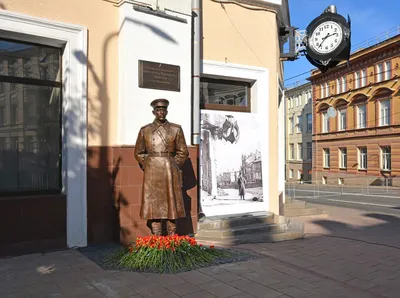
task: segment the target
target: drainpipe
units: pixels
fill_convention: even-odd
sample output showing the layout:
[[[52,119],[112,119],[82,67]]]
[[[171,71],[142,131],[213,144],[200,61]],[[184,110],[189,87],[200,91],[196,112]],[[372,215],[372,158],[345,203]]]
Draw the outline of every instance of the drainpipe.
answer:
[[[192,0],[192,10],[193,32],[193,60],[192,83],[193,88],[192,119],[192,132],[191,139],[192,145],[200,145],[200,63],[201,29],[201,0]]]

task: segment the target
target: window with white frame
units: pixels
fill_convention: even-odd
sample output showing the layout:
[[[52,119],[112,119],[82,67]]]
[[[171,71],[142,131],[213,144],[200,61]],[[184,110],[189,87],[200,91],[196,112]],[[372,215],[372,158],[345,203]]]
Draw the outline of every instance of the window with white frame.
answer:
[[[302,131],[302,125],[301,116],[297,116],[297,118],[296,129],[297,133],[301,133]]]
[[[327,178],[328,177],[324,176],[322,178],[322,184],[327,184]]]
[[[312,101],[312,92],[310,91],[308,91],[307,102],[307,103],[311,103]]]
[[[293,169],[290,169],[289,172],[289,178],[293,178],[294,174],[294,173]]]
[[[302,143],[298,143],[297,146],[297,158],[298,160],[302,160],[303,158],[303,148]]]
[[[391,76],[391,63],[390,61],[386,61],[384,64],[384,80],[389,80]]]
[[[294,133],[294,121],[293,117],[290,117],[289,120],[289,133],[292,134]]]
[[[340,109],[338,115],[338,130],[341,131],[346,130],[346,118],[347,110],[345,109]]]
[[[302,174],[301,170],[297,170],[297,179],[301,179],[301,172]]]
[[[299,94],[299,106],[303,106],[302,105],[303,99],[302,101],[303,97],[303,93],[301,94]]]
[[[325,113],[322,113],[322,132],[325,133],[330,131],[330,120],[327,112],[323,112]]]
[[[383,65],[384,64],[380,63],[376,65],[376,80],[377,82],[381,82],[383,79]]]
[[[323,151],[323,155],[324,159],[323,160],[323,164],[324,168],[330,168],[330,149],[328,148],[324,148]]]
[[[289,145],[289,158],[290,160],[294,160],[295,158],[294,153],[295,155],[294,148],[294,144],[292,143],[290,144]]]
[[[325,83],[325,95],[326,97],[330,96],[329,84],[327,83]]]
[[[381,127],[382,126],[390,125],[390,100],[383,100],[379,102],[380,110],[380,115],[379,113],[380,120],[379,122]]]
[[[299,97],[297,94],[295,97],[295,106],[298,107],[299,103],[298,99]]]
[[[321,98],[324,98],[325,96],[323,83],[322,85],[321,83],[320,88],[320,94]]]
[[[347,168],[347,149],[345,148],[340,148],[339,150],[340,160],[339,167],[343,169]]]
[[[366,126],[366,105],[364,104],[362,105],[358,105],[357,108],[357,128],[365,128]]]
[[[361,87],[365,87],[367,84],[367,70],[365,69],[361,71]]]
[[[363,170],[367,169],[367,148],[365,147],[361,147],[359,148],[358,149],[358,169]]]
[[[360,86],[360,74],[358,71],[354,73],[354,79],[355,89],[359,88]]]
[[[346,78],[344,75],[341,79],[342,88],[341,89],[342,92],[346,92],[347,90],[347,85]]]
[[[312,158],[312,142],[307,142],[307,160],[311,160]]]
[[[291,106],[291,97],[288,97],[288,107],[290,110]]]
[[[389,146],[383,146],[385,147],[381,147],[381,169],[384,170],[388,171],[391,170],[391,147]]]
[[[341,93],[341,86],[340,79],[336,79],[336,92],[337,94]]]
[[[312,115],[313,114],[309,113],[305,116],[307,116],[307,132],[311,132],[312,130]]]

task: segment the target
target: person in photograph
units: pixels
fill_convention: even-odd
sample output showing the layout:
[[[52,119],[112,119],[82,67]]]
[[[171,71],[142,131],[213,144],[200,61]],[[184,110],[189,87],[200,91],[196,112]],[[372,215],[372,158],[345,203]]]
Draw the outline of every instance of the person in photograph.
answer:
[[[240,200],[245,200],[245,184],[247,183],[245,178],[241,172],[240,173],[238,178],[239,192]]]

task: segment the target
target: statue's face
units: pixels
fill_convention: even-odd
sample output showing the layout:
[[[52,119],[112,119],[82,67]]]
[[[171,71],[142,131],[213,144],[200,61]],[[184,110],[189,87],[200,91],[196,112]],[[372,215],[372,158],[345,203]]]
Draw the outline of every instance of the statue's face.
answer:
[[[165,108],[160,107],[156,107],[153,111],[153,114],[157,120],[162,122],[166,121],[166,117],[168,113],[168,110]]]

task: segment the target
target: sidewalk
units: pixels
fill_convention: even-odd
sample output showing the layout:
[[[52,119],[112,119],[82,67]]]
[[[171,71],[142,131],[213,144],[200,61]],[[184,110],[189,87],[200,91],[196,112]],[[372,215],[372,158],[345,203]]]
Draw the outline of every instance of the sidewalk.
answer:
[[[215,297],[232,297],[236,298],[259,297],[321,297],[325,298],[356,297],[399,297],[400,285],[400,249],[386,245],[371,244],[369,240],[354,240],[338,238],[345,228],[354,230],[354,226],[340,222],[341,218],[338,214],[335,219],[337,231],[331,231],[321,223],[334,222],[333,218],[307,218],[308,233],[327,233],[335,236],[306,235],[306,239],[277,243],[240,245],[240,248],[256,251],[264,256],[260,259],[205,268],[195,271],[171,275],[143,274],[133,272],[105,271],[76,250],[71,250],[41,254],[35,254],[7,259],[0,259],[0,297],[87,297],[166,297],[204,298]],[[377,232],[382,220],[377,220],[373,226],[374,219],[365,219],[365,214],[353,212],[350,221],[362,223],[365,231],[371,229],[373,233]],[[385,223],[381,228],[387,230],[383,238],[392,232],[392,238],[398,238],[398,225]],[[340,210],[332,210],[333,215],[336,211],[346,218],[351,216]],[[367,239],[372,239],[370,235],[366,234]],[[349,231],[346,236],[351,236]]]

